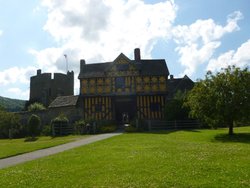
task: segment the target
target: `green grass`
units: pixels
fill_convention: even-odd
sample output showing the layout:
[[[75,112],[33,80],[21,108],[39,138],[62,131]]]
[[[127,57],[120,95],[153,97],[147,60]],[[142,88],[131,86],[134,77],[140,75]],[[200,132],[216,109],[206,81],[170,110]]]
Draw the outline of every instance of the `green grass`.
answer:
[[[125,134],[77,148],[58,154],[22,164],[12,167],[0,170],[0,186],[5,187],[224,187],[249,187],[250,183],[250,127],[235,128],[236,135],[232,137],[226,136],[228,129],[212,130],[202,130],[186,131]]]
[[[46,136],[48,137],[43,136],[45,137],[37,137],[34,141],[27,139],[24,138],[20,139],[0,139],[0,159],[8,157],[13,156],[20,154],[29,152],[54,146],[70,142],[76,140],[76,139],[86,137],[84,136],[74,136],[56,137],[54,138],[50,137]]]

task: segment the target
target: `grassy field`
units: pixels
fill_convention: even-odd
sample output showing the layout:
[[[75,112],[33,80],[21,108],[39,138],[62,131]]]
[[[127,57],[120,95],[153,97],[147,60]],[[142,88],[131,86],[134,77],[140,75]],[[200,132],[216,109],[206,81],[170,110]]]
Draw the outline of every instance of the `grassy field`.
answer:
[[[0,170],[0,186],[5,187],[224,187],[249,187],[250,183],[250,127],[235,128],[236,135],[232,137],[227,136],[228,129],[212,130],[202,130],[148,133],[141,133],[125,134],[64,152],[59,154],[12,167]]]
[[[24,153],[30,152],[35,150],[42,149],[58,145],[66,143],[73,141],[77,139],[85,137],[86,136],[66,136],[64,137],[54,137],[56,138],[48,137],[37,137],[35,141],[28,141],[30,140],[24,138],[22,139],[11,139],[13,140],[7,139],[0,139],[0,159],[3,158],[10,157],[8,156],[13,156]]]

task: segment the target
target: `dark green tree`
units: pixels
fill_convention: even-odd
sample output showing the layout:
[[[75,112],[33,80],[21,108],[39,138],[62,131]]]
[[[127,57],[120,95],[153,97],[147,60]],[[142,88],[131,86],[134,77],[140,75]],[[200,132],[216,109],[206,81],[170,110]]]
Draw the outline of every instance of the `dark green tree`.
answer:
[[[194,88],[189,92],[185,105],[191,108],[190,113],[191,117],[197,118],[209,125],[215,127],[221,125],[229,127],[229,135],[233,135],[233,126],[235,121],[249,120],[250,108],[250,73],[247,68],[242,70],[233,66],[229,66],[228,68],[224,69],[220,72],[214,74],[209,71],[206,75],[205,79],[201,80],[196,83]]]
[[[11,112],[3,111],[5,110],[0,110],[0,138],[12,138],[17,136],[21,136],[22,128],[19,121],[20,119],[19,115],[16,114]]]
[[[40,127],[41,123],[41,121],[40,117],[34,114],[32,114],[29,119],[28,122],[28,130],[30,137],[31,135],[33,139],[39,132]]]
[[[187,120],[188,118],[189,111],[188,107],[184,106],[183,106],[185,98],[187,94],[186,92],[182,92],[179,90],[178,90],[175,95],[173,99],[166,103],[165,110],[165,114],[166,120],[172,121],[173,120]]]

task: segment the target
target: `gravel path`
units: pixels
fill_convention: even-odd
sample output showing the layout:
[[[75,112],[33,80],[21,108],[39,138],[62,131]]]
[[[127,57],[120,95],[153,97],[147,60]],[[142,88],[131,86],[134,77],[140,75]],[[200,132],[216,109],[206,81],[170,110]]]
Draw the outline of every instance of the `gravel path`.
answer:
[[[29,161],[37,159],[43,157],[51,155],[58,153],[74,148],[92,143],[98,141],[112,137],[118,135],[123,134],[121,133],[109,133],[105,134],[102,134],[93,136],[72,142],[64,144],[49,148],[40,150],[15,156],[3,159],[0,159],[0,169],[4,168]]]

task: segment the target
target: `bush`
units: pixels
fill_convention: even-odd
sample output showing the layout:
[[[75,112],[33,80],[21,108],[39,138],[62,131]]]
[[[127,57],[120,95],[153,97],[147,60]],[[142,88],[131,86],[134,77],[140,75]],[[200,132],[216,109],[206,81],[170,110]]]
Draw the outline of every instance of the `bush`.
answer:
[[[41,121],[40,117],[34,114],[32,114],[29,119],[28,122],[28,130],[29,136],[33,136],[31,137],[33,138],[38,135],[40,134],[40,129]]]
[[[52,125],[44,125],[41,132],[41,135],[46,136],[51,136],[52,135],[51,126]]]
[[[60,114],[60,115],[53,119],[51,123],[69,123],[69,121],[67,117],[63,114]]]
[[[116,125],[112,124],[110,125],[103,125],[99,127],[99,129],[101,133],[105,133],[114,132],[116,129],[117,128]]]
[[[82,134],[86,133],[86,122],[83,120],[78,120],[80,121],[76,121],[73,125],[74,130],[74,134]]]
[[[33,112],[37,111],[44,110],[46,109],[43,104],[36,102],[28,106],[28,111]]]
[[[96,122],[97,124],[97,131],[101,133],[103,133],[114,132],[117,128],[116,123],[114,121],[110,120],[100,120]]]
[[[125,132],[137,132],[139,130],[137,128],[131,125],[125,127]]]
[[[63,114],[60,114],[60,115],[53,119],[51,122],[52,135],[55,136],[60,136],[65,135],[72,134],[72,129],[70,128],[73,128],[69,126],[69,121],[67,117]]]

